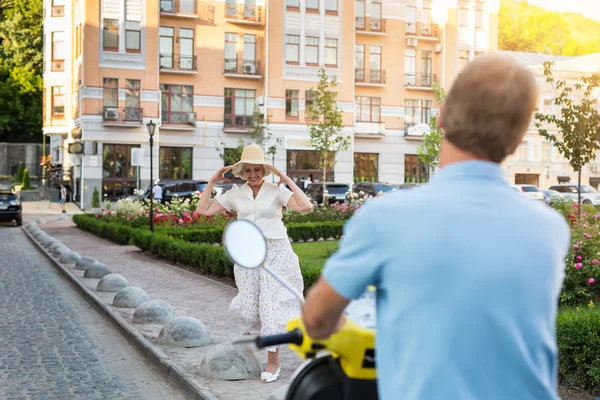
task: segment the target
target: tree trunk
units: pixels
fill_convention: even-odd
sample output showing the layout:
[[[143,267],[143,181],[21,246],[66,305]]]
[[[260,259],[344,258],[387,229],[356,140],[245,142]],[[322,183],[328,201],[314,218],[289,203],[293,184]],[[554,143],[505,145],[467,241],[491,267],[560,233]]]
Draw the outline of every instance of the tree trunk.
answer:
[[[580,221],[582,209],[581,211],[581,167],[578,171],[578,221]]]

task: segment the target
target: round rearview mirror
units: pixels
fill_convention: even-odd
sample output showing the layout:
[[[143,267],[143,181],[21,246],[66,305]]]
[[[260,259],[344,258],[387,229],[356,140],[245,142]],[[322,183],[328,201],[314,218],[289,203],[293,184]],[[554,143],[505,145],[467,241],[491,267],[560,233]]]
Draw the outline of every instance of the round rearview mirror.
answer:
[[[246,220],[237,220],[228,224],[224,232],[223,243],[225,248],[229,256],[233,262],[242,267],[249,268],[256,268],[262,265],[266,257],[267,246],[265,238],[259,228],[251,222]]]

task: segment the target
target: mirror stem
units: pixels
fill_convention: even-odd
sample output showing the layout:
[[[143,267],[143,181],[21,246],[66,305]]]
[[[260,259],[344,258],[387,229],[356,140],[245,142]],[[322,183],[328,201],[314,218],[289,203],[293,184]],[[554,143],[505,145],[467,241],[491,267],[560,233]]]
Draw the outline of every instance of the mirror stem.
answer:
[[[268,271],[271,275],[283,285],[295,295],[302,304],[306,303],[305,302],[303,296],[296,289],[277,273],[273,270],[267,266],[263,266],[264,269]]]

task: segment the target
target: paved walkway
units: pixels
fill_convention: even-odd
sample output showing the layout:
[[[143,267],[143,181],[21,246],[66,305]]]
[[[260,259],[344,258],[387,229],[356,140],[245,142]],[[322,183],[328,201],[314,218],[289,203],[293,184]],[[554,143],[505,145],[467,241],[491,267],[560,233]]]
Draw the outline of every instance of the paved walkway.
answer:
[[[33,201],[22,202],[23,213],[26,217],[39,216],[54,216],[62,214],[62,210],[60,206],[56,201],[51,203],[45,200],[46,201],[39,201],[41,202]],[[65,214],[70,215],[82,213],[81,209],[73,203],[69,202],[70,203],[66,203],[67,213]]]
[[[172,306],[177,316],[189,316],[197,318],[205,324],[209,331],[212,341],[211,345],[188,349],[168,347],[157,344],[156,341],[162,325],[132,325],[171,359],[193,375],[199,385],[207,388],[221,400],[264,400],[276,389],[282,385],[288,383],[294,370],[300,365],[301,361],[294,352],[286,348],[282,352],[282,372],[278,381],[270,384],[261,383],[259,378],[242,381],[221,381],[208,379],[200,375],[199,366],[205,355],[212,346],[221,343],[228,343],[241,336],[247,327],[243,320],[236,314],[228,312],[229,303],[237,293],[237,289],[202,276],[170,265],[142,253],[138,248],[131,246],[119,246],[80,230],[69,220],[55,221],[48,219],[48,223],[40,225],[41,228],[80,255],[93,257],[105,264],[115,273],[122,275],[128,280],[130,286],[138,286],[146,290],[150,297],[164,300]],[[134,309],[113,308],[127,321],[131,322]],[[114,293],[95,292],[106,304],[111,304]],[[84,279],[89,288],[95,289],[98,281],[94,279]],[[262,351],[257,354],[264,364],[266,360],[266,352]],[[83,271],[71,270],[79,277],[83,277]]]
[[[39,252],[19,228],[0,228],[0,345],[0,399],[12,400],[21,399],[89,400],[122,399],[140,400],[157,399],[183,399],[172,388],[152,374],[139,356],[102,316],[94,311],[57,272],[44,255]]]

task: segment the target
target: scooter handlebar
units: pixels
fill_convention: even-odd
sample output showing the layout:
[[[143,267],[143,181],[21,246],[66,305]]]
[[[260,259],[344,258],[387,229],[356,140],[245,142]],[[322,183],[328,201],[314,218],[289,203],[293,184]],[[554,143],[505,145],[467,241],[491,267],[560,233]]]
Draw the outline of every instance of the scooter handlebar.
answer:
[[[292,344],[301,345],[303,341],[303,335],[301,330],[297,328],[293,329],[293,330],[283,334],[274,335],[256,338],[256,346],[259,348],[274,346],[284,344]]]

